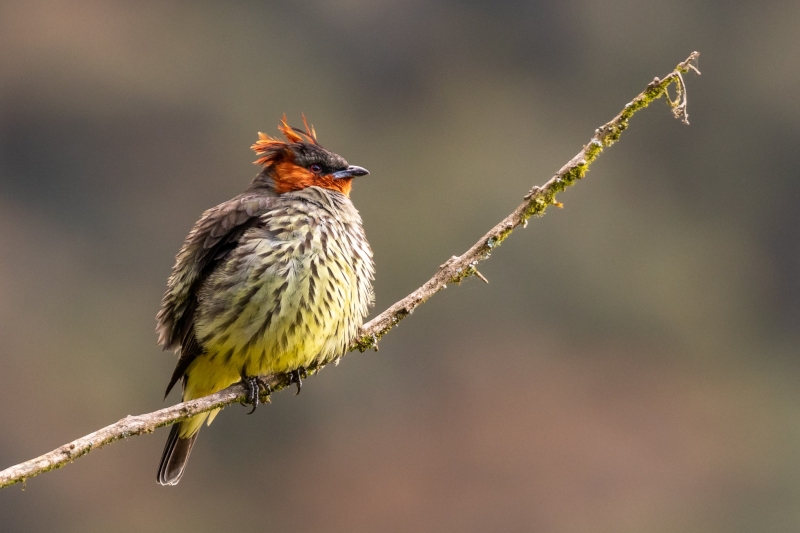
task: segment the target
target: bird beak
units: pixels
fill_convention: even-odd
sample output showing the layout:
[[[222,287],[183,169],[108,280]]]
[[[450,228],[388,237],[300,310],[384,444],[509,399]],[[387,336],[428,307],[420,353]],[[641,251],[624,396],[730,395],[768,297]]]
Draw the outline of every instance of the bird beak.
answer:
[[[347,169],[341,170],[331,174],[332,177],[336,179],[351,178],[355,177],[360,176],[368,175],[369,173],[366,169],[358,166],[351,165]]]

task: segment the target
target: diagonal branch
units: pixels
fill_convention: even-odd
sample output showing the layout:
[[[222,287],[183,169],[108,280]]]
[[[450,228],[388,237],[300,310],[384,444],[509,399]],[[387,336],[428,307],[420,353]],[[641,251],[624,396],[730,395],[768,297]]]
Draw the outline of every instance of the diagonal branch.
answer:
[[[682,74],[692,71],[700,75],[694,64],[700,53],[694,52],[663,79],[656,78],[612,120],[596,130],[588,144],[542,186],[535,186],[524,196],[524,202],[480,239],[463,255],[451,258],[443,264],[429,281],[363,326],[360,337],[349,349],[358,350],[378,349],[377,341],[417,307],[450,283],[458,283],[472,275],[487,281],[476,268],[478,263],[489,258],[491,252],[505,240],[517,226],[526,226],[530,217],[543,215],[548,206],[562,207],[555,196],[585,176],[591,164],[603,150],[617,141],[634,113],[646,107],[655,100],[665,96],[676,118],[688,124],[686,89]],[[242,384],[236,384],[220,392],[143,415],[127,417],[115,423],[60,447],[39,457],[0,471],[0,488],[23,482],[28,478],[63,466],[93,450],[120,439],[151,432],[160,427],[173,424],[197,414],[226,406],[244,399],[246,390]],[[287,375],[272,375],[262,378],[275,392],[289,385]],[[667,90],[675,83],[675,99]],[[309,369],[312,374],[318,371],[318,367]],[[268,395],[262,400],[270,401]]]

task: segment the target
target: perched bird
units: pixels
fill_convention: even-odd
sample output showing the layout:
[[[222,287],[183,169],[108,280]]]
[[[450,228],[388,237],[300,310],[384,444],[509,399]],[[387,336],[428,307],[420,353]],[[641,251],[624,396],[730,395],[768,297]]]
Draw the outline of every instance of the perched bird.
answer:
[[[317,141],[316,134],[303,117],[305,132],[287,125],[285,116],[279,128],[286,140],[280,140],[261,133],[252,148],[261,157],[254,163],[263,167],[243,194],[206,211],[193,227],[177,255],[157,319],[158,343],[166,349],[174,349],[180,356],[165,393],[181,380],[184,401],[214,393],[242,380],[248,385],[254,409],[258,401],[258,376],[287,372],[299,388],[306,367],[339,359],[354,340],[374,299],[371,283],[374,273],[373,257],[358,214],[349,197],[353,178],[369,174],[365,168],[349,165],[345,159],[323,148]],[[219,410],[197,415],[173,426],[160,463],[157,479],[161,485],[177,485],[203,422],[210,424]]]

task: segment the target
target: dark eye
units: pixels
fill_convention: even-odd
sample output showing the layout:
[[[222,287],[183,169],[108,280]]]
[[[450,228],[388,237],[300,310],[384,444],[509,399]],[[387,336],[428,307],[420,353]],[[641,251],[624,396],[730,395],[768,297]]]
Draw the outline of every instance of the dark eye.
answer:
[[[322,168],[321,165],[317,164],[313,164],[309,166],[309,169],[316,174],[318,174],[322,172]]]

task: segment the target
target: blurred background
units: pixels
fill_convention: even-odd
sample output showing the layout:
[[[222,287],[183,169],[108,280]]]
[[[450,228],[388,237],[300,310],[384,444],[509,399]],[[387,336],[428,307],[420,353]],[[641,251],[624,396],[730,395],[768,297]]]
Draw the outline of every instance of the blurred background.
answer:
[[[179,487],[159,487],[154,480],[167,430],[113,444],[61,470],[0,491],[0,529],[5,532],[327,531],[678,532],[796,531],[800,526],[800,214],[798,210],[800,144],[800,3],[727,1],[522,2],[393,0],[381,2],[143,2],[26,0],[0,2],[0,462],[5,469],[128,415],[157,410],[175,359],[155,346],[154,317],[176,252],[200,212],[243,191],[257,171],[249,147],[259,130],[273,134],[284,111],[295,125],[305,111],[324,145],[372,172],[356,182],[353,195],[376,255],[376,314],[423,283],[451,255],[460,254],[519,203],[532,185],[544,183],[647,83],[699,49],[702,77],[688,75],[690,127],[676,121],[663,101],[636,116],[621,142],[601,155],[586,179],[559,197],[566,204],[519,230],[481,268],[491,284],[472,278],[439,294],[380,342],[380,353],[353,354],[309,380],[298,398],[284,392],[250,418],[240,406],[230,407],[203,433]]]

